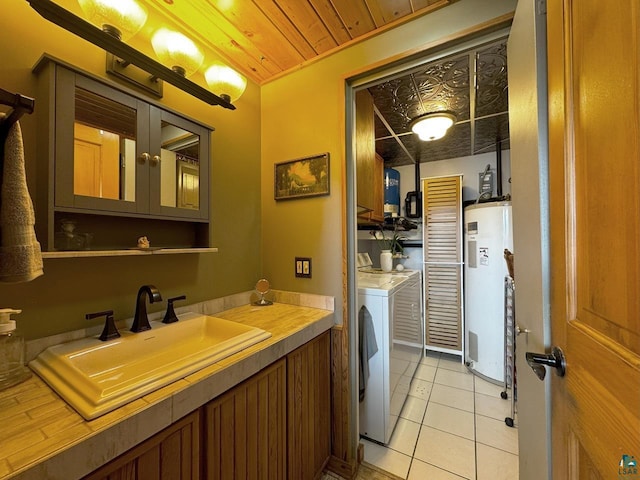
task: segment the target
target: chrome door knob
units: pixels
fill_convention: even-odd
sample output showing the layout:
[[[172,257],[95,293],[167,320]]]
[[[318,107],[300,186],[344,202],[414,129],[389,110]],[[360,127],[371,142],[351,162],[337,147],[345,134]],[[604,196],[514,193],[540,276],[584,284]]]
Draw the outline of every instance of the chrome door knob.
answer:
[[[526,359],[527,363],[534,371],[540,380],[544,380],[546,372],[545,366],[551,367],[555,368],[557,375],[561,377],[565,375],[566,371],[566,360],[563,352],[559,347],[553,346],[550,354],[543,354],[530,352],[526,352]]]

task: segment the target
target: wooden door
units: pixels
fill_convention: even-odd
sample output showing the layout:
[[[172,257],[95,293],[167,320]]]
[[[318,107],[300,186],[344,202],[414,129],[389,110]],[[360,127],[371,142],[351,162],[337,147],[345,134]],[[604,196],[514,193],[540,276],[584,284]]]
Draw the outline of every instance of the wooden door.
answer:
[[[120,139],[117,134],[91,127],[75,122],[74,127],[74,194],[102,198],[119,199],[120,185]]]
[[[595,0],[554,0],[548,2],[549,137],[552,316],[552,343],[564,349],[567,364],[565,377],[552,375],[552,455],[554,479],[639,479],[640,471],[636,465],[640,458],[640,92],[639,60],[640,5],[637,0],[606,2]]]

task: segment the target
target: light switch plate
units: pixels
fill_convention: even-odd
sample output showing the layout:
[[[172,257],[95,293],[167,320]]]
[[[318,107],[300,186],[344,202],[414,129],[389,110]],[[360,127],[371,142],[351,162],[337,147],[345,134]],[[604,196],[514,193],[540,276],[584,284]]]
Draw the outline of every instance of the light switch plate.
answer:
[[[295,257],[295,276],[302,278],[311,278],[312,275],[311,258],[307,257]]]

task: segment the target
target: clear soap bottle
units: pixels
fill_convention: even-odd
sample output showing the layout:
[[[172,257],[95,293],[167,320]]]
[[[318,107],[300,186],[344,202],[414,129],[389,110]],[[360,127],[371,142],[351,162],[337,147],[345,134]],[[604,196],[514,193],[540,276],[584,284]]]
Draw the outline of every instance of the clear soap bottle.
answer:
[[[30,371],[25,365],[25,347],[23,338],[16,329],[16,322],[11,317],[12,314],[19,314],[22,310],[18,310],[5,308],[0,310],[0,390],[6,389],[23,381],[30,377]]]

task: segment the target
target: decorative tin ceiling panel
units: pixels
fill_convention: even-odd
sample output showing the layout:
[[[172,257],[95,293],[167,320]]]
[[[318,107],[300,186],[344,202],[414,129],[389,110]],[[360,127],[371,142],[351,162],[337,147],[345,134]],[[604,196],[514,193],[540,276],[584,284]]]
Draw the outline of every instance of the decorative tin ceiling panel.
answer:
[[[468,156],[472,154],[470,127],[470,123],[466,122],[461,124],[457,124],[452,127],[447,135],[447,140],[443,139],[430,142],[419,141],[416,135],[410,134],[399,137],[402,147],[394,137],[376,141],[376,150],[385,160],[385,166],[397,166],[414,164],[416,156],[420,156],[420,162],[427,162]]]
[[[507,55],[506,41],[478,51],[476,59],[477,66],[476,109],[476,118],[508,111]]]
[[[503,150],[509,147],[509,120],[508,113],[504,113],[499,115],[476,120],[475,124],[474,141],[474,154],[492,152],[496,150],[495,146],[498,142],[502,143]]]
[[[423,142],[421,162],[439,160],[495,151],[496,139],[501,140],[503,148],[508,148],[508,99],[506,57],[506,38],[494,44],[471,50],[409,70],[401,76],[383,82],[370,88],[376,109],[375,129],[376,139],[376,150],[385,160],[385,165],[401,166],[414,163],[417,137],[409,132],[411,119],[428,112],[446,110],[456,113],[457,122],[442,139],[432,142]],[[476,74],[476,91],[470,80]],[[398,144],[398,139],[404,144],[410,155]],[[471,115],[471,109],[475,102],[475,115]]]
[[[396,134],[410,132],[409,124],[415,118],[427,112],[448,110],[455,113],[458,121],[469,119],[470,94],[469,89],[469,56],[465,55],[452,59],[447,59],[415,69],[402,77],[390,80],[370,88],[376,106],[383,115],[388,124]],[[386,136],[390,133],[381,131],[375,135]]]

